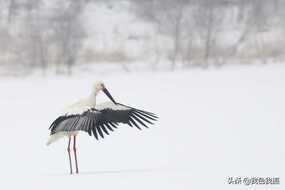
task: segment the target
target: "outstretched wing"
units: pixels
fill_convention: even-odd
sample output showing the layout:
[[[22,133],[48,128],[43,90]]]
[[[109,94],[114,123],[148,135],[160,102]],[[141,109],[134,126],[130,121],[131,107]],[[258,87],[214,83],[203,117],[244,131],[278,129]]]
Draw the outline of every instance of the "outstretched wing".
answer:
[[[54,121],[50,126],[51,134],[54,134],[61,131],[83,131],[88,132],[89,136],[93,134],[96,139],[100,137],[104,138],[104,134],[109,135],[111,131],[114,131],[120,123],[128,124],[129,126],[138,128],[140,131],[142,126],[148,128],[148,124],[152,124],[158,117],[154,114],[150,112],[145,111],[134,108],[121,104],[106,103],[104,104],[99,104],[96,109],[90,109],[86,111],[81,114],[71,115],[67,115],[61,116]]]

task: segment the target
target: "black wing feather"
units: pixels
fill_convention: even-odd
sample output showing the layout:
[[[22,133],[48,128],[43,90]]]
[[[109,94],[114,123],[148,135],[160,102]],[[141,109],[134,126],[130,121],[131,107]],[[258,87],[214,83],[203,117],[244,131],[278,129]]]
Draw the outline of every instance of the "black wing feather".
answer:
[[[98,131],[100,136],[103,138],[104,138],[104,137],[103,133],[101,129],[101,125],[100,125],[96,127]]]
[[[98,140],[98,136],[97,132],[96,127],[93,127],[92,129],[94,137]]]
[[[143,112],[137,111],[135,113],[142,115],[142,116],[152,120],[155,121],[156,121],[156,118],[153,116],[147,114]]]
[[[158,117],[153,113],[123,105],[124,104],[116,104],[114,110],[113,106],[99,110],[92,108],[88,110],[81,114],[68,115],[64,115],[59,117],[53,122],[49,128],[51,132],[51,135],[61,131],[83,131],[87,132],[91,136],[92,134],[98,140],[100,135],[104,139],[104,133],[108,135],[110,131],[114,131],[120,123],[127,124],[132,127],[134,126],[140,130],[141,130],[141,126],[148,128],[147,124],[153,124],[153,121],[156,121]]]
[[[142,125],[147,128],[149,127],[144,123],[137,117],[134,115],[131,116]]]
[[[115,123],[109,122],[109,123],[112,127],[117,128],[117,126],[115,126],[119,124]]]
[[[134,118],[129,117],[131,118],[129,118],[131,123],[135,125],[140,131],[141,129],[138,125],[133,119]]]
[[[109,126],[109,122],[108,122],[105,124],[106,126],[110,131],[114,131],[110,125]]]
[[[140,115],[136,113],[133,113],[133,114],[146,122],[150,124],[154,124],[152,122]]]
[[[109,135],[109,133],[106,128],[105,129],[104,122],[101,126],[102,130],[108,135]]]

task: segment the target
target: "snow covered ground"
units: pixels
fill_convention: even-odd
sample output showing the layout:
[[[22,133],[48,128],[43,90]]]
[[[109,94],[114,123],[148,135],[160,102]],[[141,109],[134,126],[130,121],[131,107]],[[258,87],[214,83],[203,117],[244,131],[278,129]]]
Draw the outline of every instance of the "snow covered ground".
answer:
[[[220,69],[196,70],[169,72],[150,72],[129,74],[76,76],[72,77],[48,77],[44,78],[34,77],[20,79],[1,78],[0,83],[1,90],[0,97],[1,126],[0,151],[0,169],[1,189],[78,189],[95,189],[99,190],[110,189],[134,190],[159,189],[167,190],[212,189],[285,189],[285,140],[284,136],[285,90],[284,86],[285,76],[285,66],[276,64],[268,65],[240,66],[224,67]],[[102,79],[114,97],[120,102],[157,113],[160,118],[154,127],[141,131],[123,126],[105,139],[98,141],[86,134],[81,134],[78,139],[78,155],[80,171],[79,175],[70,176],[66,150],[67,140],[63,139],[49,147],[44,146],[49,133],[48,127],[63,107],[89,94],[91,82]],[[231,177],[280,177],[280,185],[270,186],[260,185],[256,186],[234,185],[227,185],[227,179]],[[103,101],[107,99],[101,94],[98,101]]]

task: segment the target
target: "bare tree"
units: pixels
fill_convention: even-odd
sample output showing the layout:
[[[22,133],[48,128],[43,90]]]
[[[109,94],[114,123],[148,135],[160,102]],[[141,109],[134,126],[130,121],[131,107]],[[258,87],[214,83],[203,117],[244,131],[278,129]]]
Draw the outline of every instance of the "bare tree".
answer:
[[[77,60],[79,51],[80,51],[82,45],[82,41],[86,36],[82,23],[80,20],[80,14],[83,9],[84,1],[71,1],[71,0],[67,3],[63,3],[59,4],[55,10],[55,14],[51,20],[52,26],[54,43],[60,52],[57,59],[57,63],[56,72],[59,73],[59,69],[61,64],[66,65],[68,75],[72,75],[72,67]]]
[[[43,69],[42,70],[43,74],[45,75],[47,66],[47,57],[48,57],[47,53],[48,45],[46,42],[46,32],[47,26],[45,21],[41,14],[41,9],[42,1],[38,0],[29,0],[25,6],[26,12],[25,24],[26,34],[27,48],[26,50],[28,54],[28,58],[30,61],[30,66],[36,67],[39,66]]]
[[[178,54],[180,53],[181,43],[180,45],[182,31],[182,27],[184,8],[188,6],[191,0],[179,0],[175,1],[169,0],[164,0],[163,3],[158,0],[147,1],[143,2],[139,1],[135,1],[137,4],[136,14],[140,16],[141,18],[145,19],[154,23],[157,30],[157,34],[167,34],[172,38],[173,42],[173,51],[169,56],[171,60],[171,67],[173,70],[176,66]],[[157,61],[159,59],[158,54],[159,50],[156,49],[157,55]],[[158,48],[157,44],[156,48]]]
[[[159,0],[149,0],[147,1],[133,1],[133,3],[132,12],[138,16],[140,18],[149,22],[153,23],[155,30],[154,39],[154,43],[155,59],[153,65],[152,63],[152,68],[155,69],[160,60],[159,38],[159,36],[161,33],[161,26],[163,21],[161,18],[161,1]]]
[[[219,8],[220,3],[219,1],[203,0],[200,3],[196,8],[194,15],[195,19],[195,23],[197,30],[200,34],[201,38],[204,42],[204,63],[202,67],[207,68],[209,64],[209,58],[213,55],[213,51],[216,39],[217,33],[221,24],[223,16],[222,13]]]
[[[266,63],[267,59],[266,60],[266,55],[264,51],[265,50],[264,41],[258,34],[260,34],[268,30],[269,22],[268,7],[274,4],[268,2],[264,0],[251,0],[249,16],[248,22],[250,25],[251,33],[253,33],[255,37],[255,43],[258,54],[257,56],[260,58],[262,63]]]
[[[13,19],[14,15],[15,15],[18,8],[18,6],[16,2],[16,0],[11,0],[9,1],[8,16],[8,24],[9,22],[10,24]]]
[[[190,1],[188,0],[182,0],[174,1],[168,0],[170,1],[163,3],[163,7],[165,11],[161,14],[164,14],[164,22],[162,26],[164,30],[164,32],[169,33],[173,40],[173,52],[170,56],[172,64],[171,65],[172,70],[176,67],[178,54],[181,52],[181,36],[183,29],[183,24],[182,26],[184,10],[187,6],[189,6]]]

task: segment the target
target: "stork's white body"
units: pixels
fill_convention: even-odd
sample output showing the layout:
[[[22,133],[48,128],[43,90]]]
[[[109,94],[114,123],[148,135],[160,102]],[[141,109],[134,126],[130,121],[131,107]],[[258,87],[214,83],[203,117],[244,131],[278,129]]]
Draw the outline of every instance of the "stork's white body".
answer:
[[[96,104],[96,97],[97,93],[96,95],[91,95],[88,97],[84,99],[79,100],[79,101],[71,105],[66,107],[64,110],[64,114],[70,115],[73,114],[80,114],[87,110],[91,108],[95,108]]]
[[[91,94],[86,98],[82,99],[71,105],[67,106],[64,110],[62,115],[73,115],[80,114],[89,109],[94,108],[95,108],[96,104],[96,97],[98,93],[100,90],[99,88],[95,87],[92,94]],[[67,131],[69,132],[62,131],[49,136],[49,138],[46,144],[47,145],[49,145],[54,142],[64,137],[67,137],[74,136],[78,135],[79,131]]]

